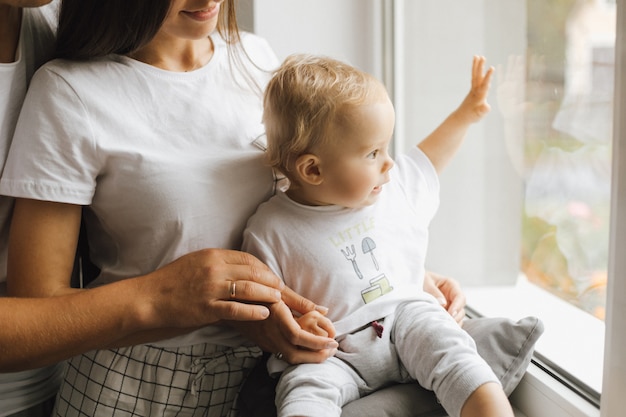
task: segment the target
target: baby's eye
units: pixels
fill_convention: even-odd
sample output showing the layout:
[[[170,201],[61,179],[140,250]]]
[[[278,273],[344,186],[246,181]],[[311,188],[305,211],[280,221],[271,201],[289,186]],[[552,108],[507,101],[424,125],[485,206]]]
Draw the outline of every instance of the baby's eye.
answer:
[[[378,155],[379,154],[379,150],[376,150],[372,151],[369,155],[368,153],[367,158],[371,159],[375,159]]]

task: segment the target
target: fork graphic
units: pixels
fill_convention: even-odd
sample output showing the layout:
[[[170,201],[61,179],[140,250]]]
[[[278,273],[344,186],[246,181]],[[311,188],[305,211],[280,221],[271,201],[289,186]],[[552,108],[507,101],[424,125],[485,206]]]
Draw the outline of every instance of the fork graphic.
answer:
[[[351,245],[351,247],[346,247],[345,251],[342,249],[341,251],[346,258],[347,260],[351,261],[353,267],[359,279],[363,279],[363,275],[358,267],[356,260],[356,253],[354,245]]]

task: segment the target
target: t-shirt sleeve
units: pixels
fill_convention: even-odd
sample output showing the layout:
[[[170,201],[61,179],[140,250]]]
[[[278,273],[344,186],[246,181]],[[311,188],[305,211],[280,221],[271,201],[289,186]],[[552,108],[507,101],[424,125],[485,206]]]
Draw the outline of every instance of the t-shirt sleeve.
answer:
[[[393,181],[397,181],[401,188],[409,204],[413,205],[420,215],[430,219],[434,217],[439,205],[440,184],[438,175],[434,167],[429,159],[418,147],[414,147],[396,159],[396,177]]]
[[[10,63],[0,63],[0,162],[4,164],[13,135],[15,126],[27,87],[27,79],[23,61]]]
[[[0,184],[0,193],[17,197],[84,205],[90,204],[95,188],[95,183],[100,167],[93,139],[94,135],[83,105],[80,99],[62,77],[45,65],[34,76],[22,108]]]
[[[279,266],[279,261],[276,256],[277,248],[273,245],[268,243],[262,219],[256,214],[251,218],[246,229],[245,228],[242,246],[242,250],[254,256],[264,263],[278,276],[282,278],[282,272]]]

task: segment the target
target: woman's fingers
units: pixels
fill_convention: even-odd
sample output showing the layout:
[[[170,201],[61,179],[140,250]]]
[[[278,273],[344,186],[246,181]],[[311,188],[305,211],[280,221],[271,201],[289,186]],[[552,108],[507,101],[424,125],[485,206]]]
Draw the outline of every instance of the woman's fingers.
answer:
[[[270,312],[267,306],[255,304],[249,304],[233,301],[219,301],[214,303],[214,311],[216,316],[223,320],[236,321],[258,321],[268,319]]]
[[[284,285],[281,279],[274,274],[267,266],[255,257],[245,252],[229,250],[213,250],[223,252],[219,262],[223,264],[231,276],[230,280],[236,281],[239,280],[248,280],[283,291]]]
[[[241,322],[233,321],[229,323],[257,344],[265,351],[275,353],[281,353],[283,359],[292,364],[301,363],[320,363],[335,354],[338,343],[330,337],[316,336],[300,328],[288,307],[282,301],[270,306],[271,314],[267,320],[252,322]],[[223,303],[227,305],[236,303]]]
[[[146,311],[152,311],[165,322],[171,322],[174,327],[193,327],[209,325],[223,320],[246,321],[258,321],[268,317],[269,311],[266,305],[277,303],[281,300],[284,284],[270,269],[253,256],[239,251],[216,249],[205,249],[187,254],[136,282],[149,282],[153,296],[148,298]]]
[[[275,303],[281,300],[281,292],[277,289],[273,287],[269,287],[263,284],[248,280],[244,278],[245,279],[234,280],[225,280],[222,285],[223,289],[221,293],[222,295],[221,299],[228,301],[246,301],[260,303]]]
[[[328,307],[319,306],[314,303],[306,298],[298,294],[290,288],[285,286],[282,291],[282,299],[287,306],[293,311],[295,311],[301,314],[305,314],[310,311],[317,311],[323,315],[326,315],[328,311]]]
[[[178,281],[187,283],[181,290],[185,289],[188,298],[178,297],[186,302],[205,300],[206,313],[205,319],[207,324],[217,321],[228,321],[261,346],[265,350],[273,352],[281,352],[289,363],[321,362],[334,354],[338,344],[332,337],[324,337],[310,333],[300,328],[288,306],[282,300],[282,295],[297,310],[317,311],[321,319],[320,327],[330,334],[335,332],[331,322],[318,312],[327,311],[286,288],[281,280],[268,267],[253,256],[243,252],[217,249],[206,249],[186,256],[166,267],[166,277],[176,276],[186,278]],[[201,311],[205,309],[201,302],[196,310]],[[171,279],[167,279],[167,285],[174,285]]]
[[[261,303],[276,303],[282,298],[281,291],[284,287],[284,283],[264,264],[252,255],[239,251],[219,249],[205,249],[181,258],[181,262],[187,263],[185,270],[195,271],[187,278],[207,282],[207,289],[213,288],[213,293],[209,294],[212,298],[229,301],[234,300]]]

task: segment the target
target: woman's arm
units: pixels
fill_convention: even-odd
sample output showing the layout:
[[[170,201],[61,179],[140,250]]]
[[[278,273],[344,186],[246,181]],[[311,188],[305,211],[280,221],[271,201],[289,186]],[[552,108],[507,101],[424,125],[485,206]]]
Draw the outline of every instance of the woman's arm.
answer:
[[[10,63],[14,62],[19,38],[21,15],[21,8],[4,2],[0,0],[0,63]]]
[[[0,298],[0,317],[3,324],[0,328],[0,372],[16,371],[49,365],[90,350],[112,345],[121,337],[155,326],[162,320],[159,316],[157,287],[146,280],[132,279],[100,287],[55,297],[35,298]]]
[[[32,200],[17,199],[10,234],[8,290],[10,295],[31,298],[27,299],[0,299],[0,317],[4,323],[11,323],[0,329],[0,368],[13,370],[53,363],[85,351],[157,340],[224,320],[247,321],[263,320],[270,315],[268,306],[279,302],[284,284],[265,265],[252,256],[243,252],[217,249],[207,249],[191,253],[149,274],[93,289],[74,289],[69,286],[81,216],[80,206]],[[236,292],[232,295],[232,282],[236,282]]]
[[[7,272],[7,289],[9,296],[46,297],[66,294],[80,290],[71,288],[70,281],[73,269],[82,212],[81,206],[43,201],[23,199],[16,199],[10,233]]]

